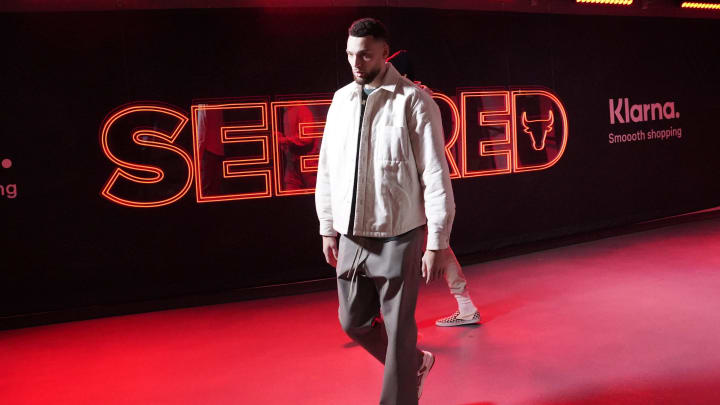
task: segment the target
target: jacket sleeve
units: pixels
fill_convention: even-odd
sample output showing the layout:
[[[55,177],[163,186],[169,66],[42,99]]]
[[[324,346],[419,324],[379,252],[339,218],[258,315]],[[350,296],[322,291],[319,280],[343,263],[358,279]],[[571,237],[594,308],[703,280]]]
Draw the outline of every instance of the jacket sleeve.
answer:
[[[316,210],[319,221],[319,234],[325,236],[337,236],[337,232],[334,230],[333,223],[332,203],[330,181],[330,172],[328,163],[329,135],[333,129],[333,123],[334,119],[333,112],[333,102],[328,111],[325,127],[320,150],[316,181],[315,196],[315,200]]]
[[[439,108],[431,96],[419,90],[410,105],[411,111],[408,119],[409,133],[424,199],[424,208],[428,227],[427,250],[434,250],[449,248],[449,240],[455,213],[455,206],[454,199],[445,152],[445,142],[443,134],[442,121]]]

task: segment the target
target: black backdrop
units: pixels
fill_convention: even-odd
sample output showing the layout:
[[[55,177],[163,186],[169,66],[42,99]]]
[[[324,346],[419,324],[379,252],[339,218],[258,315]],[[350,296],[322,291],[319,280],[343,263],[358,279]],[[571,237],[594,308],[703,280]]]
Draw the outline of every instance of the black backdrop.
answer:
[[[568,112],[569,126],[567,149],[557,165],[543,171],[453,180],[458,212],[451,242],[458,257],[509,245],[646,220],[720,205],[720,192],[716,180],[720,142],[717,119],[720,115],[718,63],[720,28],[714,20],[522,14],[416,9],[238,9],[0,14],[0,35],[3,39],[0,158],[12,160],[12,167],[0,170],[0,186],[16,185],[16,197],[2,196],[2,244],[0,256],[0,316],[94,305],[135,301],[331,277],[333,273],[322,261],[312,195],[197,204],[192,190],[178,202],[159,208],[129,208],[109,202],[98,194],[115,167],[103,154],[97,136],[105,115],[126,103],[148,100],[170,104],[187,114],[196,99],[332,92],[351,80],[344,52],[347,25],[355,18],[370,15],[383,19],[391,29],[393,47],[412,51],[416,76],[435,89],[452,96],[462,87],[544,86],[559,96]],[[633,103],[674,101],[679,119],[616,125],[609,123],[608,100],[626,97]],[[608,134],[669,127],[682,128],[682,138],[609,144]],[[176,143],[192,151],[191,131],[187,125]]]

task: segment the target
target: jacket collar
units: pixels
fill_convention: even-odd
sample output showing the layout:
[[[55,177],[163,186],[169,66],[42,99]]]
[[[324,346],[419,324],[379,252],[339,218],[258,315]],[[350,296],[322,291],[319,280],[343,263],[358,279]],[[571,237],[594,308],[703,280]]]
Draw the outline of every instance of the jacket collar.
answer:
[[[401,76],[400,74],[392,64],[393,63],[386,62],[386,71],[381,84],[377,89],[380,89],[388,91],[391,93],[395,93],[396,86]],[[352,92],[350,92],[349,98],[351,101],[354,97],[359,96],[363,86],[359,84],[355,83],[355,87]]]

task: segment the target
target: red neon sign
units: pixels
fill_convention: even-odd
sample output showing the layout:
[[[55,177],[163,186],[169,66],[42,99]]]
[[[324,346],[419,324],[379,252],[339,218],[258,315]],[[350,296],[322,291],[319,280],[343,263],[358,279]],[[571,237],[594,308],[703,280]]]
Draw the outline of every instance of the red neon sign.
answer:
[[[116,111],[108,116],[101,127],[100,136],[100,144],[106,157],[117,166],[102,189],[100,194],[105,198],[117,204],[134,207],[154,207],[168,205],[178,200],[186,194],[192,182],[192,159],[184,150],[174,144],[188,120],[180,111],[160,105],[130,105]],[[149,148],[153,151],[167,151],[171,154],[159,160],[167,161],[167,159],[176,160],[167,166],[178,166],[177,157],[184,163],[185,174],[180,171],[147,164],[133,163],[129,158],[142,157],[137,149]],[[125,145],[125,150],[131,149],[128,158],[120,158],[112,150],[128,136],[120,128],[129,130],[132,145]],[[166,179],[166,172],[171,172],[175,177],[180,176],[180,182]],[[174,190],[173,184],[183,184]]]
[[[544,90],[515,90],[511,92],[512,102],[513,130],[513,172],[520,172],[544,170],[556,164],[563,154],[567,143],[569,129],[566,110],[558,98],[553,94]],[[533,123],[540,126],[534,130],[534,135],[519,137],[517,131],[518,125],[516,121],[520,120],[522,126],[522,119],[519,115],[525,116],[530,115],[544,116],[549,115],[550,119],[545,118],[526,121],[529,124]],[[537,110],[533,115],[532,110]],[[541,142],[536,138],[542,138]],[[517,113],[523,111],[521,115]]]
[[[461,116],[455,102],[449,97],[441,93],[434,93],[432,96],[439,105],[446,104],[450,109],[450,121],[447,117],[443,117],[443,123],[452,122],[452,128],[449,132],[451,136],[446,141],[445,151],[448,163],[451,179],[460,178],[460,172],[457,165],[455,157],[452,151],[456,144],[460,134],[460,128]]]
[[[472,177],[505,174],[511,172],[510,164],[511,128],[509,91],[469,91],[461,93],[460,98],[462,118],[462,152],[463,160],[461,177]],[[477,121],[470,118],[477,117]]]
[[[319,150],[324,128],[325,118],[332,100],[303,100],[299,101],[271,102],[274,142],[274,154],[275,190],[276,196],[284,196],[314,193],[314,188],[319,157]]]
[[[271,141],[267,113],[267,102],[251,102],[247,103],[201,104],[191,106],[193,135],[196,196],[196,202],[212,202],[271,197],[271,177],[269,145]],[[247,153],[253,146],[260,151]]]
[[[176,109],[152,104],[127,106],[108,116],[101,127],[100,142],[104,153],[116,167],[101,192],[102,197],[119,204],[135,207],[152,207],[172,204],[188,192],[194,176],[196,201],[200,203],[310,194],[314,192],[318,155],[330,99],[306,99],[301,100],[271,102],[263,101],[191,105],[190,119]],[[451,177],[455,179],[543,170],[555,165],[564,153],[568,136],[567,114],[560,100],[548,90],[514,89],[510,90],[470,90],[460,92],[456,101],[441,93],[434,93],[433,97],[441,108],[446,135],[445,150]],[[188,120],[192,123],[192,157],[176,142]],[[130,153],[133,159],[118,157],[119,151],[127,154],[138,147],[144,149],[145,154]],[[139,163],[159,160],[157,164]]]

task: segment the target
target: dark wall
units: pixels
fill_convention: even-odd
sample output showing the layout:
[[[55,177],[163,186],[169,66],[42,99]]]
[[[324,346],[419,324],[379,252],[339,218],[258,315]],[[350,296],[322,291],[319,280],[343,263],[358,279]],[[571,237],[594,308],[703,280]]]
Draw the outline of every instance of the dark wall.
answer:
[[[198,204],[194,189],[172,204],[156,208],[130,208],[101,197],[99,193],[116,167],[103,153],[98,134],[106,116],[120,106],[141,101],[168,104],[190,117],[190,106],[202,99],[260,97],[272,101],[288,95],[331,93],[351,80],[344,53],[347,26],[353,19],[371,14],[384,20],[392,30],[394,48],[412,52],[416,77],[437,91],[454,97],[464,88],[544,87],[559,97],[567,112],[569,127],[566,150],[555,166],[539,171],[453,180],[458,210],[452,240],[458,257],[509,245],[683,213],[720,205],[720,190],[716,184],[720,139],[716,118],[720,115],[718,63],[720,27],[711,20],[519,14],[417,9],[234,9],[26,14],[0,14],[4,61],[1,65],[0,159],[11,159],[12,167],[0,169],[2,231],[0,265],[0,316],[101,304],[118,303],[330,277],[334,274],[322,261],[312,194]],[[673,101],[678,118],[623,124],[610,124],[609,101],[628,97],[631,104]],[[682,128],[682,137],[609,144],[608,135],[670,128]],[[188,123],[175,144],[192,154],[192,133]]]

